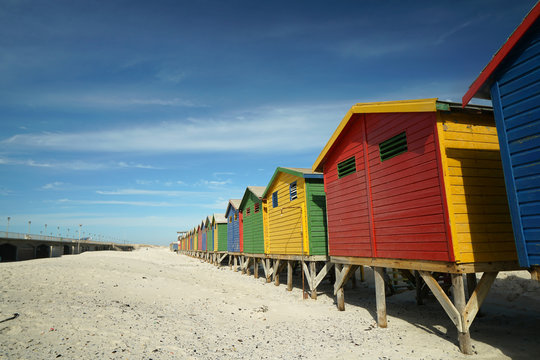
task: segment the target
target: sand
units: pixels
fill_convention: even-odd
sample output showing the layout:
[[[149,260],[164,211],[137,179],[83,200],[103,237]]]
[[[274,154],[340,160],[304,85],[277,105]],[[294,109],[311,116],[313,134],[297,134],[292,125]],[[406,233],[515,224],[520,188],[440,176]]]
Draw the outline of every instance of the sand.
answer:
[[[538,356],[540,349],[538,338],[540,327],[540,286],[524,272],[503,273],[496,281],[482,309],[483,316],[476,319],[471,329],[472,341],[476,355],[468,356],[459,353],[455,328],[435,299],[428,299],[423,306],[416,306],[413,290],[387,298],[388,329],[378,329],[375,320],[375,296],[372,282],[359,283],[356,289],[345,289],[346,312],[337,311],[329,282],[322,285],[318,300],[303,300],[299,282],[292,292],[287,292],[285,285],[276,286],[259,279],[174,253],[164,248],[143,248],[133,252],[91,252],[54,258],[0,264],[0,321],[19,313],[16,319],[0,322],[0,359],[308,359],[528,359]]]

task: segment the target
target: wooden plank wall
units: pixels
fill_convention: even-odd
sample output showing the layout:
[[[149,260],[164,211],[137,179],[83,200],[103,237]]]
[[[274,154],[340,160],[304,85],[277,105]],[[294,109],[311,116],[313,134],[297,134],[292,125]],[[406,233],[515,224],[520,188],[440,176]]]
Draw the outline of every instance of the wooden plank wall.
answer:
[[[263,218],[262,214],[263,212],[261,200],[257,196],[250,192],[243,213],[243,221],[244,253],[255,254],[263,254],[264,252]],[[255,213],[255,203],[259,203],[259,211]],[[249,215],[247,213],[247,208],[251,209]]]
[[[451,223],[455,257],[457,262],[513,261],[517,260],[499,150],[497,134],[493,118],[489,115],[474,115],[449,112],[441,112],[438,127],[443,163]]]
[[[501,152],[505,167],[504,171],[508,193],[513,196],[509,197],[516,244],[518,251],[519,259],[521,266],[540,266],[540,105],[540,25],[539,19],[530,31],[519,43],[508,58],[505,67],[500,70],[500,76],[491,88],[494,110],[497,121],[497,127],[500,132]]]
[[[281,172],[270,186],[267,196],[265,207],[267,208],[267,213],[265,225],[268,236],[265,239],[265,253],[270,254],[293,255],[298,255],[302,254],[302,213],[301,207],[305,200],[305,192],[304,179],[290,174]],[[297,199],[290,202],[289,186],[293,181],[297,181]],[[272,199],[272,193],[278,191],[278,207],[273,208]],[[304,254],[309,254],[309,247],[307,243],[304,243]]]
[[[327,241],[327,231],[326,208],[326,198],[324,190],[324,184],[322,179],[305,179],[306,193],[306,199],[307,219],[309,238],[309,249],[310,255],[327,255],[327,250],[328,246]]]

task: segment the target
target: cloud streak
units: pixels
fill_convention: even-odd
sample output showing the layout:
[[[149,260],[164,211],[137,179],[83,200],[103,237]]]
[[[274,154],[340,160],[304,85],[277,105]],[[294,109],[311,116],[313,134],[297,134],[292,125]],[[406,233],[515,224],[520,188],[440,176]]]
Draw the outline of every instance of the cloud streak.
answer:
[[[338,104],[290,107],[267,107],[255,109],[215,119],[199,119],[193,118],[186,121],[173,121],[156,124],[96,131],[61,133],[19,134],[1,141],[0,146],[4,148],[19,147],[61,151],[135,153],[198,152],[233,151],[265,152],[272,151],[284,152],[320,148],[326,142],[329,132],[334,129],[348,105]]]
[[[17,159],[5,157],[0,157],[0,165],[14,165],[44,168],[87,171],[103,170],[128,168],[151,169],[161,169],[154,166],[130,162],[111,162],[97,163],[75,160],[77,161],[59,162],[37,161],[30,159]]]

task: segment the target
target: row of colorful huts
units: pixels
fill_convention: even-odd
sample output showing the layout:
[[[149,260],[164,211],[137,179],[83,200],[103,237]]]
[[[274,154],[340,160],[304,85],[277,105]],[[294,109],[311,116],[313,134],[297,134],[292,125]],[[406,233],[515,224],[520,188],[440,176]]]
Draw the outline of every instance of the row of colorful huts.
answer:
[[[224,215],[211,215],[179,238],[179,251],[203,257],[213,254],[215,262],[239,256],[243,268],[262,263],[266,273],[278,275],[285,262],[299,261],[312,291],[333,265],[335,269],[334,293],[338,298],[338,307],[343,308],[343,285],[359,266],[373,266],[375,276],[378,324],[386,327],[384,296],[384,268],[395,268],[414,273],[422,278],[439,301],[458,330],[461,351],[471,353],[469,328],[499,271],[529,268],[535,277],[540,262],[540,8],[537,4],[486,67],[459,104],[431,99],[356,104],[347,113],[310,169],[279,167],[265,187],[247,187],[242,198],[230,200]],[[450,300],[434,276],[435,272],[451,274],[454,300]],[[491,99],[494,107],[467,105],[472,97]],[[468,274],[470,297],[466,299],[462,274]],[[484,273],[476,285],[476,273]]]

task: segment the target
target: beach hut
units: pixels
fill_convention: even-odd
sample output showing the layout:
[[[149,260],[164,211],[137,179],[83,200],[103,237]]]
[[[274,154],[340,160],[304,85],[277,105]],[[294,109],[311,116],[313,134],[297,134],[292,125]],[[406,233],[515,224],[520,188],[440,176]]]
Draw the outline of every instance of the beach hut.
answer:
[[[529,267],[535,279],[540,280],[539,268],[540,264],[540,58],[540,4],[538,2],[483,70],[462,99],[465,107],[473,97],[492,100],[495,120],[499,138],[501,155],[517,253],[520,264],[524,267]]]
[[[247,187],[239,205],[240,221],[240,236],[241,250],[244,255],[244,260],[242,266],[242,271],[250,274],[250,266],[253,265],[256,279],[258,277],[259,259],[264,257],[264,238],[262,208],[262,195],[266,187],[256,186]]]
[[[197,256],[200,256],[199,252],[203,251],[202,250],[202,230],[201,225],[200,223],[197,227],[196,233],[197,241],[197,249],[196,249],[198,252]]]
[[[207,236],[206,219],[203,219],[201,223],[201,245],[202,245],[201,249],[204,253],[207,249]]]
[[[215,213],[212,218],[212,224],[214,240],[214,248],[217,253],[215,259],[216,265],[219,265],[224,259],[227,255],[227,249],[228,245],[227,238],[227,220],[223,214],[219,214]]]
[[[308,284],[312,293],[312,297],[316,299],[316,290],[317,286],[331,266],[328,262],[327,251],[326,208],[322,173],[302,168],[277,167],[262,195],[263,208],[264,240],[265,253],[271,259],[275,260],[272,276],[279,282],[279,272],[285,264],[280,265],[280,261],[284,260],[288,261],[288,272],[290,275],[292,262],[300,261],[308,279]],[[320,277],[316,273],[316,261],[325,262]],[[292,280],[288,275],[288,287],[290,290]],[[309,269],[305,264],[309,262]],[[318,277],[318,282],[314,279]]]
[[[227,241],[228,243],[227,250],[229,254],[229,266],[234,266],[234,270],[237,271],[238,270],[237,265],[241,262],[240,245],[239,217],[239,212],[238,208],[241,200],[239,199],[230,199],[225,213],[225,217],[227,218]]]
[[[211,216],[207,216],[206,221],[205,219],[206,239],[206,248],[208,252],[213,252],[214,250],[214,239],[213,235],[212,218]]]
[[[249,186],[246,189],[239,206],[241,217],[241,221],[240,228],[244,230],[242,231],[243,245],[243,254],[264,254],[264,234],[263,227],[262,204],[262,194],[264,193],[265,187],[257,186]]]
[[[485,272],[469,303],[479,306],[496,276],[497,271],[518,268],[517,260],[503,178],[496,130],[491,108],[483,106],[467,106],[430,99],[355,104],[347,113],[311,168],[324,173],[325,187],[328,213],[329,254],[336,265],[336,280],[334,291],[338,298],[338,307],[343,310],[343,284],[358,265],[374,266],[376,284],[379,326],[386,327],[386,311],[384,303],[384,268],[417,270],[453,320],[460,334],[460,343],[464,352],[471,352],[469,338],[468,329],[477,312],[465,311],[465,300],[462,273],[472,273]],[[450,301],[432,276],[431,272],[450,273],[453,281],[455,304]]]
[[[230,199],[225,213],[225,217],[228,223],[227,228],[227,239],[228,243],[227,250],[229,252],[236,253],[240,253],[239,232],[239,211],[240,199]]]

